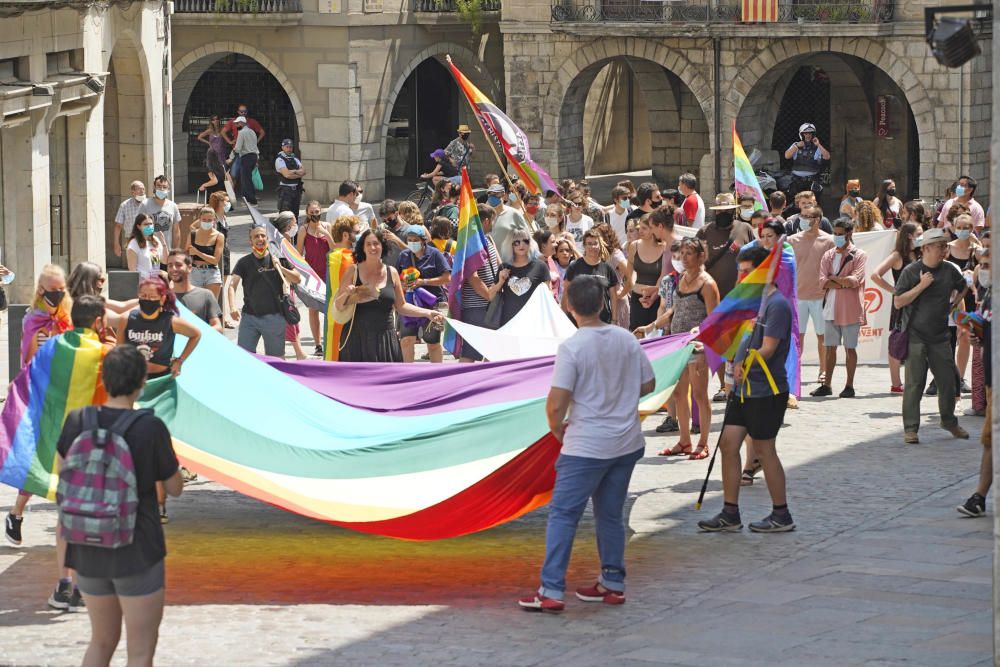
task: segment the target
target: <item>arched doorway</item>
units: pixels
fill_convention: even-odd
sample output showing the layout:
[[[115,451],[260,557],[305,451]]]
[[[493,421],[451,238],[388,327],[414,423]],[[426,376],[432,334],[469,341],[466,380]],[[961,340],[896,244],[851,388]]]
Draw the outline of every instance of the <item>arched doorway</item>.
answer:
[[[460,121],[459,92],[449,71],[435,58],[428,58],[422,62],[408,75],[398,93],[389,116],[389,124],[386,139],[386,179],[397,178],[416,179],[419,174],[433,169],[433,161],[428,155],[434,150],[445,146],[455,137],[455,129]]]
[[[709,163],[711,143],[708,121],[696,96],[680,77],[656,62],[639,57],[621,56],[598,60],[584,67],[565,90],[559,114],[558,155],[560,176],[579,177],[588,174],[653,169],[653,179],[665,188],[675,186],[679,174],[693,172],[703,184],[710,175],[701,168]]]
[[[862,196],[869,199],[876,196],[880,182],[886,178],[895,179],[900,196],[915,198],[920,195],[920,148],[916,122],[905,95],[896,82],[877,66],[859,57],[841,53],[821,52],[788,59],[773,68],[754,85],[739,111],[737,125],[747,151],[757,148],[763,152],[763,168],[775,171],[788,170],[791,164],[783,158],[784,151],[796,140],[799,125],[808,121],[816,125],[819,138],[830,151],[829,182],[820,198],[821,206],[831,219],[835,216],[847,180],[856,178],[862,181]]]
[[[147,124],[147,90],[142,57],[136,41],[128,32],[121,35],[113,48],[109,62],[104,94],[104,162],[105,168],[106,254],[109,265],[125,267],[124,257],[118,258],[113,254],[114,218],[122,201],[129,196],[130,183],[137,180],[143,181],[147,188],[151,187],[150,159],[149,150],[151,143],[150,130]]]
[[[284,75],[276,71],[270,61],[265,64],[253,55],[239,52],[221,52],[202,57],[192,62],[182,60],[175,65],[174,94],[174,189],[179,192],[192,192],[208,178],[205,166],[206,145],[196,138],[207,127],[212,115],[218,114],[223,125],[234,116],[239,105],[246,104],[251,117],[257,120],[265,130],[264,140],[259,143],[260,154],[259,169],[268,192],[276,181],[274,172],[274,158],[280,150],[281,139],[292,138],[297,148],[304,133],[299,104]]]

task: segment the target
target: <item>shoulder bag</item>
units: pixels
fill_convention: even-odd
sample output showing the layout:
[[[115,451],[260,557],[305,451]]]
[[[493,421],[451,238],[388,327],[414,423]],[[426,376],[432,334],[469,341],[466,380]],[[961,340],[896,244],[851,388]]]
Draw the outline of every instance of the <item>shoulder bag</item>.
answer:
[[[355,314],[356,302],[346,305],[342,310],[336,306],[336,302],[334,299],[333,312],[333,320],[338,324],[345,324],[353,320]],[[355,264],[356,273],[355,286],[360,285],[360,268]]]
[[[277,273],[282,283],[282,288],[281,293],[277,295],[279,311],[285,319],[286,323],[293,326],[298,324],[301,319],[301,315],[289,296],[289,285],[280,268],[280,264],[275,264],[274,258],[269,251],[268,255],[273,268]]]
[[[501,288],[490,302],[489,302],[485,316],[483,326],[489,329],[496,330],[501,326],[503,307],[503,288]],[[492,260],[489,255],[489,250],[487,247],[488,264],[494,277],[494,285],[499,281],[499,274],[494,270]]]

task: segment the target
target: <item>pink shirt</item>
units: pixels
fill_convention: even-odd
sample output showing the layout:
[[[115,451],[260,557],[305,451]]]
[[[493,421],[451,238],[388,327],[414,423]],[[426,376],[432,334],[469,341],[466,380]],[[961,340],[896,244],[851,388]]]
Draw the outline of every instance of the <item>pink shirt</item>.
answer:
[[[830,249],[824,254],[820,263],[820,277],[821,283],[825,284],[828,279],[834,276],[847,279],[849,286],[843,288],[829,287],[827,291],[837,291],[833,323],[838,326],[857,324],[866,325],[866,319],[863,300],[865,285],[865,270],[867,257],[864,252],[852,244],[848,246],[847,252],[842,255],[842,261],[853,252],[853,258],[841,266],[840,271],[833,271],[833,262],[834,256],[837,252],[836,248]]]
[[[832,236],[820,230],[817,236],[813,237],[805,232],[799,232],[786,239],[792,247],[795,255],[797,282],[797,296],[799,300],[815,300],[822,299],[825,293],[820,277],[820,266],[822,258],[827,251],[835,247]]]
[[[985,213],[981,205],[972,197],[968,203],[968,205],[973,222],[974,228],[978,229],[985,225]],[[945,228],[950,227],[947,219],[950,209],[957,198],[952,198],[945,202],[939,215],[937,221],[939,226]]]

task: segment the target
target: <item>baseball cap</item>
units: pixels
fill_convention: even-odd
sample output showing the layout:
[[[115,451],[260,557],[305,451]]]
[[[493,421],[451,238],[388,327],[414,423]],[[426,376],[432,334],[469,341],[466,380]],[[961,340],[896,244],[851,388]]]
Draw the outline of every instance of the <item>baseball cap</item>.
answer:
[[[281,145],[281,146],[292,145],[293,145],[293,140],[290,138],[286,138],[282,140]]]
[[[243,116],[238,116],[233,119],[234,124],[245,124],[247,119]]]
[[[439,148],[430,153],[430,157],[438,159],[443,159],[446,155],[445,151]]]
[[[505,192],[504,185],[497,183],[490,186],[487,190],[488,193],[493,194],[502,194]]]
[[[928,244],[944,241],[950,241],[950,237],[941,229],[937,228],[932,228],[925,231],[918,237],[914,243],[914,247],[921,247]]]

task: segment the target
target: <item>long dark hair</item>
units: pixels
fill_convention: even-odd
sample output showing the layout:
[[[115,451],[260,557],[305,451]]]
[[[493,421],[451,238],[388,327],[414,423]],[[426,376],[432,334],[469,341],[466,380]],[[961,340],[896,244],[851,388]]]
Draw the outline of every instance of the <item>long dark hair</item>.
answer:
[[[913,258],[918,257],[919,253],[918,249],[914,247],[910,237],[914,234],[922,233],[923,229],[918,223],[910,221],[902,224],[897,232],[897,236],[895,242],[895,251],[900,255],[904,266]]]
[[[147,239],[142,231],[143,222],[148,219],[153,220],[148,214],[141,213],[136,216],[132,229],[131,238],[136,241],[140,248],[146,248],[147,243]]]
[[[98,283],[99,279],[103,274],[101,267],[95,263],[88,261],[84,261],[75,266],[67,280],[67,285],[70,295],[75,299],[81,296],[100,296],[101,289]]]
[[[883,221],[891,217],[889,214],[889,196],[887,192],[889,185],[895,182],[891,179],[886,179],[881,182],[878,195],[878,208],[881,214]]]

